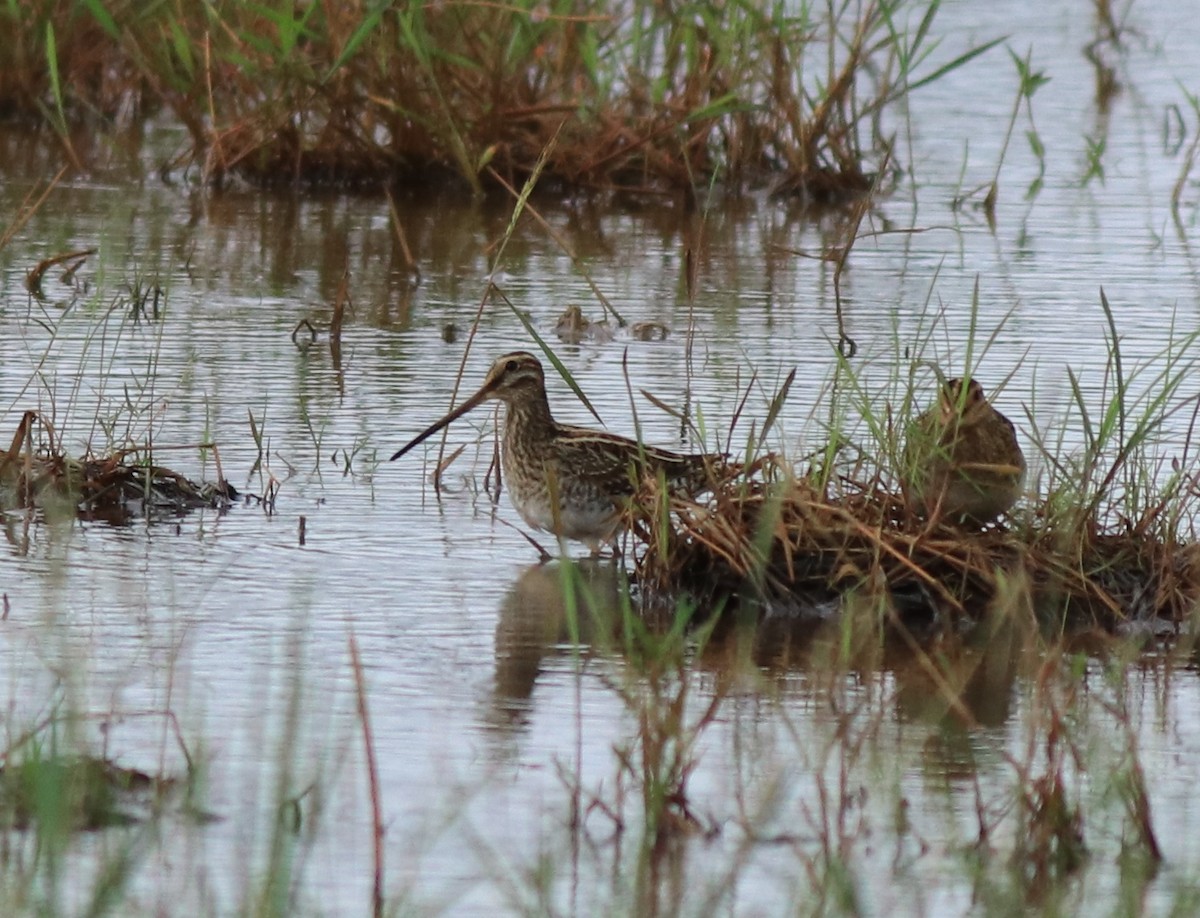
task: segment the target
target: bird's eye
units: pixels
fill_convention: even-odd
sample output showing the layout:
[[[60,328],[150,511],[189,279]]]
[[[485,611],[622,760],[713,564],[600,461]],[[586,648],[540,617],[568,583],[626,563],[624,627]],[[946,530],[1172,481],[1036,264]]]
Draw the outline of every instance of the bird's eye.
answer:
[[[506,365],[506,371],[511,373],[516,371],[518,367],[518,362],[515,360],[509,360]]]

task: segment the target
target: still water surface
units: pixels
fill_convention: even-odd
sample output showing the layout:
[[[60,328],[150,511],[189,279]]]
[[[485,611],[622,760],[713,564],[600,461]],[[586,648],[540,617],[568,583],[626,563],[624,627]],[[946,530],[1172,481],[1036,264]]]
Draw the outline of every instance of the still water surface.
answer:
[[[267,863],[279,784],[303,797],[295,901],[300,914],[363,914],[370,897],[370,808],[347,642],[355,634],[366,671],[386,830],[387,893],[417,913],[578,912],[680,911],[776,915],[808,910],[821,837],[846,837],[842,856],[867,914],[964,914],[988,899],[961,864],[977,834],[977,796],[998,807],[1013,779],[1002,754],[1024,749],[1034,660],[971,660],[975,729],[955,725],[919,672],[901,663],[832,678],[800,654],[729,690],[719,661],[696,661],[689,711],[697,718],[716,690],[730,692],[698,743],[691,804],[715,836],[694,835],[653,879],[623,873],[636,859],[600,807],[571,833],[571,787],[614,806],[620,749],[636,727],[619,693],[620,655],[567,646],[555,569],[538,569],[513,509],[482,491],[492,424],[484,411],[454,427],[451,444],[468,444],[439,501],[425,485],[423,455],[392,465],[381,460],[445,410],[489,275],[547,338],[566,303],[603,313],[580,270],[534,222],[525,221],[498,266],[487,255],[509,219],[505,205],[400,200],[401,218],[420,276],[404,260],[386,203],[371,197],[204,191],[157,178],[156,161],[179,138],[155,125],[138,151],[100,150],[93,175],[64,183],[0,255],[0,431],[33,407],[50,417],[72,455],[111,440],[188,447],[160,458],[192,478],[215,478],[214,458],[194,445],[215,441],[225,476],[254,494],[279,481],[274,514],[252,506],[127,527],[7,517],[0,580],[10,613],[0,627],[0,689],[13,736],[60,700],[107,720],[103,743],[123,765],[180,768],[178,748],[157,712],[170,708],[208,772],[206,804],[219,822],[172,827],[133,880],[139,908],[224,913],[250,897]],[[1200,24],[1163,0],[1134,7],[1139,36],[1116,62],[1123,89],[1102,112],[1082,46],[1093,38],[1085,5],[947,3],[940,20],[945,58],[1002,33],[1052,79],[1034,98],[1033,114],[1046,151],[1045,187],[1030,201],[1022,196],[1039,169],[1019,130],[1002,169],[994,230],[973,203],[954,209],[953,198],[991,178],[1016,90],[1016,73],[1001,51],[914,96],[899,150],[912,175],[872,213],[843,278],[846,329],[858,345],[857,368],[882,399],[915,350],[960,370],[973,321],[978,374],[1019,427],[1060,430],[1066,449],[1080,442],[1066,394],[1068,366],[1096,394],[1107,364],[1100,287],[1112,304],[1128,365],[1151,365],[1167,340],[1200,330],[1200,273],[1193,248],[1198,186],[1187,182],[1177,216],[1170,208],[1184,153],[1164,129],[1178,106],[1189,132],[1199,129],[1176,80],[1195,90]],[[614,340],[556,347],[613,432],[634,433],[628,382],[725,431],[752,373],[759,375],[742,423],[762,418],[777,382],[795,366],[799,378],[772,445],[796,459],[821,442],[838,335],[830,266],[810,257],[838,239],[842,222],[765,198],[718,202],[698,215],[664,204],[628,212],[576,200],[538,204],[596,284],[629,322],[659,322],[671,330],[664,341]],[[1168,864],[1144,903],[1160,912],[1200,876],[1200,820],[1193,791],[1200,779],[1200,684],[1191,670],[1131,674],[1130,711]],[[1115,814],[1103,777],[1125,740],[1098,708],[1114,694],[1097,662],[1078,716],[1096,714],[1087,773],[1076,775],[1100,814]],[[0,137],[8,174],[0,196],[5,213],[57,168],[56,155],[11,134]],[[463,385],[477,384],[494,355],[532,342],[507,307],[484,309]],[[1088,828],[1097,856],[1071,907],[1113,907],[1118,822]],[[301,319],[325,324],[345,269],[352,302],[337,362],[324,339],[299,347],[291,336]],[[23,275],[38,259],[95,245],[99,250],[70,281],[48,274],[44,302],[27,296]],[[642,436],[665,447],[680,444],[678,423],[636,398]],[[162,287],[159,320],[110,308],[133,284]],[[562,420],[593,423],[563,383],[552,381],[551,398]],[[1104,177],[1085,182],[1087,138],[1104,139]],[[109,841],[84,838],[74,854],[81,879]],[[694,303],[685,301],[683,252],[692,247],[700,265]],[[844,802],[852,825],[828,825],[829,794]],[[248,416],[264,434],[262,466]]]

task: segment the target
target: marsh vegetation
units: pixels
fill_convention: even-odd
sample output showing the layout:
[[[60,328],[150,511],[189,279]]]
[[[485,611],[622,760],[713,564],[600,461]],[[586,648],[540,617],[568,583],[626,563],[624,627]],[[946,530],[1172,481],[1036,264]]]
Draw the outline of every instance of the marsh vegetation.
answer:
[[[6,720],[0,772],[0,910],[7,914],[1191,914],[1200,896],[1195,818],[1197,536],[1195,174],[1200,111],[1188,72],[1200,34],[1166,3],[1019,5],[1000,11],[931,2],[820,4],[156,4],[34,1],[0,7],[0,202],[0,504],[0,670]],[[393,466],[384,461],[513,349],[542,355],[555,414],[674,449],[728,454],[730,474],[688,499],[643,480],[619,558],[538,560],[494,475],[494,420],[482,408]],[[944,515],[924,473],[954,450],[936,423],[925,454],[911,443],[950,390],[950,429],[974,390],[942,386],[949,377],[977,380],[1024,450],[966,463],[1003,481],[1000,497]]]
[[[834,5],[593,3],[437,4],[141,4],[47,1],[9,6],[1,15],[11,40],[1,54],[0,110],[47,124],[58,132],[68,157],[83,165],[71,137],[74,128],[137,133],[144,118],[164,113],[186,129],[187,141],[165,168],[219,183],[238,176],[259,184],[385,184],[456,180],[472,190],[518,186],[537,169],[548,183],[571,190],[612,190],[638,195],[697,194],[715,182],[734,191],[766,186],[816,199],[841,199],[870,187],[892,141],[884,121],[908,93],[977,57],[999,41],[961,49],[952,60],[929,65],[938,2]]]

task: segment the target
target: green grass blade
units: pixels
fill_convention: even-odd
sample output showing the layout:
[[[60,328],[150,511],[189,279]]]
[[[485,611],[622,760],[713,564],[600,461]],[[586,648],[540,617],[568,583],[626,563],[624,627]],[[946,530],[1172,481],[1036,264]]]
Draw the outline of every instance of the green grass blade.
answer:
[[[327,82],[358,50],[370,34],[377,29],[386,8],[385,4],[376,4],[351,35],[336,58],[330,66],[322,81]]]
[[[572,375],[545,340],[537,332],[528,316],[502,295],[503,300],[520,321],[526,330],[559,374],[591,414],[599,423],[604,424],[603,420]]]
[[[119,41],[121,37],[121,30],[109,12],[99,0],[83,0],[83,5],[106,33],[113,39]]]
[[[892,101],[901,94],[908,93],[927,85],[964,66],[975,59],[1007,41],[1008,36],[1002,36],[965,52],[923,77],[902,87],[897,94],[890,96],[887,101]]]
[[[53,23],[48,21],[46,25],[45,38],[45,51],[52,93],[58,118],[57,127],[61,133],[66,133],[66,125],[62,91],[58,62],[57,48]]]

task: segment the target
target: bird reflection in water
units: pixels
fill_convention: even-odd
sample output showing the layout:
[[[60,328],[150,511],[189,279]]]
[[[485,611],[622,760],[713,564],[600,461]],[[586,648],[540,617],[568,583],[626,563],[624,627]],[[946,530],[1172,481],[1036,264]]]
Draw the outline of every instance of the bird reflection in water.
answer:
[[[612,560],[585,559],[534,566],[523,571],[506,594],[499,612],[495,641],[495,683],[491,724],[497,727],[525,726],[530,718],[533,689],[548,657],[567,656],[577,648],[585,653],[611,644],[620,626],[624,578]]]

